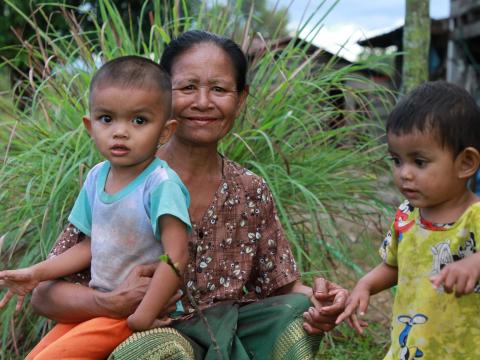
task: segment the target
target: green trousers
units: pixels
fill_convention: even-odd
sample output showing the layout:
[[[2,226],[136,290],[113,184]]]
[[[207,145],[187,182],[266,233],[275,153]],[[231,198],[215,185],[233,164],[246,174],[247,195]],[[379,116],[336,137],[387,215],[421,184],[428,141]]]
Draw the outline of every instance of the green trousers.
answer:
[[[205,317],[216,341],[215,345],[202,320],[197,315],[191,319],[177,322],[170,328],[163,328],[135,334],[120,345],[112,354],[110,358],[117,359],[131,359],[220,360],[281,359],[304,360],[313,359],[320,343],[321,335],[310,336],[304,332],[302,314],[311,306],[309,299],[303,294],[289,294],[280,296],[270,297],[256,302],[243,305],[233,302],[222,302],[203,311]]]

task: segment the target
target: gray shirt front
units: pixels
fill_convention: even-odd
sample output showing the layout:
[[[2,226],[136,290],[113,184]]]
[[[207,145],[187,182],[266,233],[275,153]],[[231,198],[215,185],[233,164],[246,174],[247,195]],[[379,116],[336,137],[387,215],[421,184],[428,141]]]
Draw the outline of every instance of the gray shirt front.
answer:
[[[186,224],[187,228],[191,228],[188,211],[189,197],[188,191],[174,171],[163,160],[155,159],[142,173],[124,188],[114,194],[109,194],[104,191],[106,181],[110,167],[109,161],[105,161],[98,164],[90,171],[69,217],[69,221],[85,234],[91,237],[91,250],[92,254],[90,287],[104,291],[111,291],[124,281],[133,268],[139,264],[146,264],[158,261],[163,251],[161,241],[161,229],[159,229],[158,220],[163,215],[173,215]]]

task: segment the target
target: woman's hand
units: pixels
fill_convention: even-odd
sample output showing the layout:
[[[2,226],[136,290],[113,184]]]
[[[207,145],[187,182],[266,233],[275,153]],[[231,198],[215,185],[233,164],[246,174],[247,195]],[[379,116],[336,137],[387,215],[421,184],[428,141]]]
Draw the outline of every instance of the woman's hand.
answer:
[[[313,286],[311,300],[314,306],[309,308],[310,309],[303,314],[305,320],[304,328],[310,335],[331,331],[336,325],[336,320],[338,315],[343,312],[348,295],[348,291],[340,286],[323,278],[315,278]]]
[[[38,314],[63,323],[82,322],[100,316],[119,318],[126,318],[134,312],[147,290],[153,273],[158,264],[136,266],[124,282],[116,289],[110,292],[103,292],[81,285],[72,283],[62,280],[41,282],[32,294],[32,304],[34,309]],[[177,293],[170,301],[164,312],[168,313],[175,311],[175,303],[181,296]]]
[[[117,288],[110,292],[100,292],[96,293],[95,300],[100,307],[103,308],[108,316],[118,318],[126,318],[133,313],[143,298],[147,290],[158,263],[143,265],[136,266],[130,273],[123,283],[120,284]]]
[[[135,312],[136,309],[142,300],[147,290],[154,272],[159,263],[145,265],[139,265],[134,268],[123,283],[111,292],[107,292],[97,293],[96,300],[100,307],[104,308],[110,314],[109,316],[117,318],[126,318]],[[165,308],[159,316],[161,317],[175,311],[176,310],[175,303],[181,298],[181,294],[177,292],[169,301]]]

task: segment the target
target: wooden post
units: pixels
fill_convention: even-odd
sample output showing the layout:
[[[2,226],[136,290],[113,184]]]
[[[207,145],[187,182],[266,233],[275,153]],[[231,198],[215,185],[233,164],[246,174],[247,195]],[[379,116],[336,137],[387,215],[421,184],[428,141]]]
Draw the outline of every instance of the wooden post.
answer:
[[[420,84],[428,80],[429,76],[429,71],[428,64],[429,58],[430,36],[429,0],[406,0],[406,5],[405,22],[403,36],[403,49],[404,53],[403,58],[402,83],[402,93],[407,93]]]

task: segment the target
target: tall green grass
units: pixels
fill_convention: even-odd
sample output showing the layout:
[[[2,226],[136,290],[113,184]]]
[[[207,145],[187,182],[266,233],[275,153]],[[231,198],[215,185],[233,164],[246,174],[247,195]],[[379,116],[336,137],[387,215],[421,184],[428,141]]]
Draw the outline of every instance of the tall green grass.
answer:
[[[294,31],[292,41],[283,49],[270,48],[265,42],[266,52],[260,57],[252,57],[249,74],[250,94],[244,114],[238,119],[232,133],[221,143],[221,151],[266,179],[274,195],[281,220],[301,268],[306,275],[321,274],[335,277],[334,269],[339,264],[358,272],[359,268],[352,260],[347,233],[343,230],[346,223],[364,226],[366,217],[383,213],[386,207],[376,196],[377,175],[384,173],[383,147],[378,138],[382,125],[375,104],[388,104],[388,92],[360,75],[364,69],[375,67],[374,63],[339,66],[335,58],[325,63],[318,63],[321,51],[308,55],[310,43],[295,41],[302,30],[311,29],[312,36],[319,31],[323,17],[315,22],[313,15]],[[34,15],[18,12],[36,29],[36,35],[30,39],[23,39],[16,59],[3,59],[2,67],[13,66],[18,59],[28,59],[28,70],[23,70],[23,81],[0,99],[0,146],[0,268],[22,267],[44,259],[62,229],[86,171],[100,159],[80,122],[87,110],[88,83],[100,59],[104,61],[124,54],[140,54],[158,60],[166,43],[183,30],[196,28],[205,29],[232,37],[247,51],[254,35],[249,28],[252,18],[239,13],[240,6],[224,6],[209,8],[205,1],[194,14],[189,14],[185,2],[178,0],[173,8],[163,6],[161,1],[147,1],[138,18],[123,21],[112,0],[104,0],[99,3],[98,13],[85,16],[83,20],[93,22],[95,30],[85,32],[73,9],[59,4],[57,13],[47,12],[40,6]],[[1,359],[20,358],[37,342],[46,329],[46,320],[36,317],[28,306],[17,315],[13,303],[0,313]],[[70,33],[62,33],[50,25],[54,16],[63,16],[70,25]],[[346,96],[358,105],[350,110],[335,107],[339,96]],[[321,2],[314,11],[326,15],[332,9]],[[340,116],[344,118],[344,126],[331,128],[331,120]],[[36,26],[38,17],[47,23],[46,27]],[[13,0],[5,0],[14,11],[18,11]],[[148,32],[135,32],[133,28],[148,28]]]

